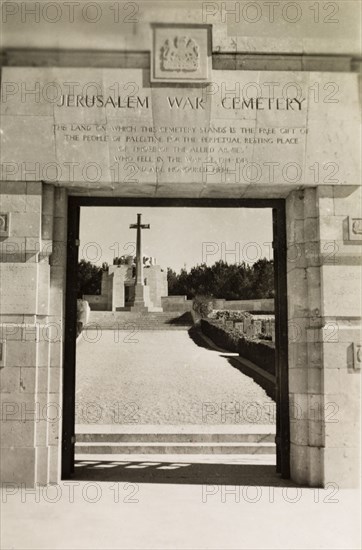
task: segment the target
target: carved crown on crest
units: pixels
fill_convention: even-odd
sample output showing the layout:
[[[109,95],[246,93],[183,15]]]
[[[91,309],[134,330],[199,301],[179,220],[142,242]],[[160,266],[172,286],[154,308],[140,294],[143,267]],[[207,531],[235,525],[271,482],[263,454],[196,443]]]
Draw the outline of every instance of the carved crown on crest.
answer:
[[[168,38],[166,40],[161,48],[161,61],[162,69],[166,71],[187,71],[189,72],[198,70],[200,61],[200,54],[199,47],[195,40],[186,36],[177,36],[172,39]]]

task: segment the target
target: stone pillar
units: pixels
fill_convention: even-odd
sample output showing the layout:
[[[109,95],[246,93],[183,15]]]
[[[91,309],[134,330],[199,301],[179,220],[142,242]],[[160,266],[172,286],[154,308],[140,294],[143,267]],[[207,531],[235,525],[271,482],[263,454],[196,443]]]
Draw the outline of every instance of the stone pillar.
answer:
[[[147,283],[148,288],[149,287],[150,305],[151,307],[162,308],[161,297],[168,295],[167,273],[161,269],[161,267],[157,265],[152,265],[145,268],[144,272],[146,277]]]
[[[101,288],[101,296],[103,301],[104,299],[104,306],[105,310],[111,311],[112,309],[112,276],[109,275],[109,269],[102,271]]]
[[[53,211],[49,215],[49,224],[51,224],[51,217],[53,217],[53,252],[50,257],[50,296],[49,313],[47,321],[50,326],[50,332],[53,336],[50,342],[49,351],[49,367],[48,398],[55,408],[59,407],[60,414],[62,409],[63,343],[64,345],[65,321],[66,271],[67,255],[67,219],[68,197],[67,192],[64,188],[54,187]],[[48,481],[52,483],[59,482],[61,469],[61,437],[62,419],[61,414],[53,422],[48,421],[49,468]],[[48,188],[51,186],[42,186]],[[51,210],[51,204],[48,209]]]
[[[359,259],[360,247],[353,243],[346,243],[347,215],[358,215],[358,191],[348,188],[321,186],[315,189],[292,192],[287,199],[288,283],[289,353],[289,376],[291,439],[291,475],[293,480],[313,486],[323,486],[330,481],[342,486],[355,486],[358,474],[359,414],[359,390],[360,378],[358,365],[353,359],[353,352],[359,340],[361,303],[357,279],[360,275]]]
[[[18,482],[31,486],[37,483],[58,482],[60,467],[61,382],[66,246],[66,196],[64,191],[38,182],[1,183],[1,211],[8,219],[7,235],[2,234],[1,249],[1,284],[3,298],[1,308],[1,399],[2,403],[1,424],[2,451],[1,470],[1,480],[5,482]]]
[[[362,236],[352,232],[352,220],[361,220],[362,193],[360,188],[348,188],[335,186],[331,188],[320,187],[318,195],[320,248],[323,259],[321,274],[321,313],[324,323],[318,339],[322,344],[323,370],[323,402],[325,423],[324,428],[324,481],[334,481],[341,486],[358,486],[360,474],[360,394],[361,359],[360,355],[362,336],[361,326]]]
[[[125,282],[127,277],[128,267],[127,265],[120,265],[118,266],[110,266],[109,268],[110,282],[111,280],[112,305],[111,310],[115,311],[120,308],[125,308]]]
[[[103,295],[107,296],[108,294],[108,276],[109,278],[108,270],[104,270],[103,272],[102,270],[101,287],[101,295]]]

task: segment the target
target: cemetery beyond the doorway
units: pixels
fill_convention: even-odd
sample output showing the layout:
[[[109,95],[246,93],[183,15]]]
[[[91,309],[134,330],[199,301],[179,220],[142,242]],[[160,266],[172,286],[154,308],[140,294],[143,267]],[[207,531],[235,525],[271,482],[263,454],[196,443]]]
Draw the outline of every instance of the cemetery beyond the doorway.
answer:
[[[275,464],[275,430],[276,414],[275,391],[275,329],[273,287],[270,278],[273,272],[272,259],[259,259],[254,267],[243,262],[204,259],[187,269],[186,260],[192,263],[190,251],[181,252],[179,275],[163,262],[172,262],[172,256],[166,249],[179,246],[176,234],[161,251],[156,240],[151,247],[153,224],[139,211],[133,220],[127,210],[119,208],[118,215],[127,221],[124,237],[127,242],[135,229],[135,253],[114,257],[112,264],[99,260],[97,293],[78,295],[77,381],[76,398],[76,458],[82,461],[88,457],[131,455],[187,455],[229,457],[249,463]],[[249,273],[250,281],[244,280],[244,286],[250,285],[253,273],[257,298],[231,299],[227,290],[228,278],[234,276],[231,286],[236,297],[247,296],[245,288],[241,288],[244,274]],[[192,227],[191,208],[190,226],[189,230],[201,252],[204,239]],[[229,238],[237,242],[242,233],[229,231]],[[262,217],[271,235],[270,214]],[[255,281],[267,282],[270,288],[260,289]],[[97,223],[97,210],[93,208],[93,223]],[[177,288],[185,288],[186,294],[176,294]],[[163,255],[164,261],[155,259],[159,251]],[[223,275],[216,276],[218,270],[224,270]],[[194,219],[199,215],[198,210],[194,209]],[[193,276],[198,282],[188,283]],[[170,218],[177,216],[170,211]]]

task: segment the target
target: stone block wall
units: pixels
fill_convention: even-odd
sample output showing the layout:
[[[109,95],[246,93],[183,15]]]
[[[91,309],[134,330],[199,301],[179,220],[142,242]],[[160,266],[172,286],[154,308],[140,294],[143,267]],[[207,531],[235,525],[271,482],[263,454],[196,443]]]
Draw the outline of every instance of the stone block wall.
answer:
[[[360,358],[358,352],[361,340],[361,248],[362,242],[349,234],[349,219],[361,217],[361,189],[332,186],[322,186],[318,188],[292,192],[287,199],[288,283],[289,353],[289,377],[291,432],[291,474],[294,481],[315,485],[333,482],[341,486],[353,486],[358,484],[360,435]]]
[[[36,482],[43,484],[58,481],[60,468],[61,388],[64,299],[66,256],[66,217],[67,207],[65,190],[37,182],[0,183],[0,201],[2,215],[7,217],[8,233],[0,239],[0,278],[2,298],[0,325],[0,337],[2,352],[0,367],[1,385],[1,480],[25,483],[32,486]]]
[[[43,18],[40,23],[33,18],[25,25],[11,17],[4,33],[3,45],[6,68],[2,70],[2,79],[31,89],[33,84],[73,80],[72,74],[81,83],[114,81],[106,68],[130,68],[123,78],[144,87],[142,69],[149,71],[154,22],[211,25],[213,60],[212,82],[220,89],[230,90],[256,80],[263,86],[275,80],[282,85],[296,78],[310,92],[316,84],[327,93],[318,101],[310,101],[304,118],[277,118],[275,125],[305,126],[310,133],[306,145],[296,149],[295,160],[306,166],[341,159],[345,165],[339,185],[291,191],[312,181],[250,183],[231,179],[221,183],[217,174],[206,182],[190,180],[183,174],[175,174],[175,179],[162,181],[161,172],[143,183],[115,185],[108,168],[109,150],[97,143],[89,148],[84,141],[79,150],[54,137],[53,122],[62,122],[44,101],[26,104],[15,96],[4,107],[3,160],[8,161],[11,183],[0,183],[0,280],[3,299],[0,322],[0,343],[2,480],[28,483],[58,481],[60,473],[60,414],[66,251],[66,189],[41,184],[45,166],[54,161],[99,160],[107,175],[106,181],[79,183],[78,192],[96,196],[280,199],[287,199],[289,358],[289,378],[291,433],[291,473],[293,480],[310,485],[322,485],[330,481],[346,487],[355,484],[359,469],[360,368],[361,340],[360,299],[361,207],[359,191],[346,185],[356,184],[359,173],[357,75],[348,74],[359,62],[359,30],[352,2],[340,2],[342,25],[315,26],[306,37],[293,23],[288,31],[277,22],[283,6],[277,6],[276,22],[266,29],[262,20],[250,33],[240,36],[225,12],[240,7],[204,3],[195,9],[196,3],[167,3],[161,11],[158,3],[142,6],[140,22],[129,26],[132,32],[120,32],[119,26],[102,22],[89,32],[89,23],[82,17],[72,25],[60,21],[56,29]],[[212,112],[182,113],[182,125],[196,126],[218,120],[217,102],[211,102]],[[162,95],[160,88],[151,98],[156,107],[149,124],[169,122],[158,102]],[[41,170],[32,176],[40,181],[25,181],[23,165],[38,159]],[[330,70],[342,95],[328,107]],[[268,149],[258,145],[249,159],[263,164],[268,157]],[[284,147],[272,150],[270,160],[288,158]],[[78,193],[64,169],[60,182]],[[256,127],[269,120],[260,112],[256,119]],[[112,310],[112,293],[101,291],[110,297],[106,308]],[[173,111],[172,126],[179,120]],[[192,316],[198,321],[198,314],[192,309]]]
[[[192,300],[187,300],[187,295],[174,295],[172,296],[161,296],[161,306],[164,312],[171,311],[183,312],[187,312],[192,310]]]
[[[240,300],[227,300],[217,299],[213,301],[213,305],[215,309],[220,309],[240,311],[253,311],[274,312],[274,299],[262,299]]]
[[[362,241],[358,221],[361,215],[361,191],[357,188],[343,186],[322,186],[291,192],[286,201],[288,257],[287,266],[289,337],[289,379],[291,442],[291,476],[297,483],[322,486],[331,481],[343,487],[358,484],[359,466],[360,430],[361,303],[360,293]],[[28,484],[58,482],[60,474],[62,348],[63,344],[66,252],[66,217],[67,195],[64,189],[36,182],[1,183],[1,215],[5,217],[0,245],[0,279],[3,298],[0,323],[1,429],[1,480]]]

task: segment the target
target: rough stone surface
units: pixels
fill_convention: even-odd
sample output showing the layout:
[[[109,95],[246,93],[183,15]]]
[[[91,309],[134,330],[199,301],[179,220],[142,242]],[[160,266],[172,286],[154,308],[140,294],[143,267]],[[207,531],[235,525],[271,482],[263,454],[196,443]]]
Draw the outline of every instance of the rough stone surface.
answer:
[[[11,216],[10,237],[1,241],[2,291],[6,297],[2,329],[11,324],[57,323],[61,341],[20,341],[19,334],[6,331],[2,397],[14,405],[11,430],[5,421],[6,446],[2,454],[4,481],[37,482],[59,481],[60,422],[22,422],[20,405],[24,403],[30,412],[36,404],[61,403],[63,356],[67,191],[41,183],[48,180],[65,185],[72,194],[114,197],[286,198],[290,396],[291,407],[300,413],[300,421],[291,423],[291,472],[293,480],[310,485],[323,485],[330,481],[347,486],[355,482],[358,467],[360,375],[353,351],[360,340],[360,296],[358,287],[361,242],[349,239],[349,217],[360,219],[359,162],[359,131],[358,74],[349,73],[352,55],[359,55],[358,26],[354,2],[339,2],[339,25],[312,24],[313,10],[307,9],[310,25],[303,16],[301,24],[281,25],[280,9],[273,25],[253,24],[235,25],[235,17],[222,15],[223,3],[210,6],[216,13],[206,18],[202,3],[171,2],[161,11],[158,2],[142,6],[138,24],[111,24],[112,10],[105,10],[100,25],[90,25],[80,16],[72,26],[63,20],[55,27],[42,18],[39,24],[31,14],[22,22],[23,3],[6,21],[3,45],[8,66],[2,73],[2,84],[11,81],[20,87],[2,102],[3,139],[2,162],[11,164],[3,172],[1,186],[2,212]],[[219,88],[205,100],[205,109],[173,111],[172,124],[209,129],[214,125],[263,129],[298,129],[306,132],[298,144],[243,143],[245,160],[263,164],[266,160],[297,163],[307,174],[297,181],[285,181],[278,172],[274,181],[238,181],[233,173],[213,173],[206,182],[200,174],[191,178],[177,172],[159,174],[160,162],[135,161],[140,168],[152,165],[156,171],[144,170],[141,181],[123,166],[113,182],[110,167],[125,135],[113,143],[87,141],[90,131],[79,131],[75,138],[64,136],[72,123],[114,124],[120,121],[111,106],[91,112],[72,107],[63,110],[31,94],[22,100],[22,84],[28,91],[37,83],[72,81],[101,83],[105,89],[115,82],[134,82],[152,97],[152,111],[144,114],[137,108],[135,124],[168,124],[171,118],[163,108],[167,93],[175,95],[175,88],[151,88],[149,82],[149,54],[152,44],[151,22],[212,24],[213,81]],[[289,116],[287,112],[245,111],[243,119],[235,111],[220,109],[220,89],[233,90],[237,83],[295,82],[309,92],[308,108]],[[70,178],[63,162],[78,162],[81,166],[95,159],[102,171],[100,181],[88,181],[82,173]],[[353,546],[347,536],[324,538],[332,531],[323,529],[323,541],[332,546]],[[194,102],[201,89],[179,89],[176,93],[185,100],[188,93]],[[304,546],[311,543],[309,530],[302,530],[296,542]],[[219,358],[209,369],[227,371],[226,359]],[[319,523],[340,526],[339,508],[335,505],[336,521],[325,518]],[[280,541],[280,509],[271,523]],[[215,390],[208,369],[201,387]],[[224,538],[210,537],[210,546],[224,547]],[[210,151],[196,153],[196,165],[202,163]],[[96,509],[88,524],[98,526],[99,515]],[[61,175],[55,174],[51,162],[60,163]],[[347,526],[355,507],[347,505]],[[229,150],[218,153],[222,160],[230,158]],[[216,390],[217,398],[225,383],[222,379]],[[326,508],[311,505],[315,514]],[[235,151],[231,156],[234,161],[242,156]],[[67,128],[54,131],[54,123]],[[122,121],[131,119],[122,112]],[[243,516],[238,506],[237,519]],[[298,504],[293,504],[293,518]],[[146,356],[150,362],[156,354]]]
[[[333,81],[339,94],[337,101],[315,101],[309,91],[314,86],[326,90],[332,79],[330,73],[251,71],[226,70],[213,72],[212,87],[201,90],[197,88],[151,87],[149,73],[139,69],[23,68],[20,74],[18,68],[5,67],[3,77],[3,87],[8,83],[37,82],[41,86],[56,85],[63,95],[52,103],[41,97],[36,101],[29,97],[24,103],[20,93],[8,95],[2,105],[3,135],[2,155],[5,175],[18,182],[27,178],[25,162],[31,160],[36,166],[32,179],[58,182],[68,187],[78,186],[124,194],[126,183],[137,183],[138,193],[157,195],[163,192],[159,185],[179,197],[185,184],[200,185],[199,194],[215,192],[249,196],[260,193],[265,196],[277,191],[271,187],[277,184],[286,191],[298,187],[330,184],[331,179],[324,176],[327,167],[336,176],[332,181],[341,185],[354,185],[358,179],[358,143],[359,129],[355,114],[358,107],[358,80],[355,74],[333,73]],[[85,106],[81,90],[87,89],[87,82],[96,83],[105,103],[112,94],[113,83],[134,82],[138,93],[131,96],[131,105],[124,105],[125,95],[117,96],[116,106],[110,102],[102,108]],[[287,108],[285,95],[291,80],[300,91],[300,99]],[[81,103],[77,106],[66,90],[64,82],[76,82]],[[270,82],[276,82],[277,86],[273,96],[268,92]],[[252,107],[242,108],[244,97],[250,98]],[[275,166],[271,175],[269,163],[285,158]],[[68,170],[70,161],[77,163],[71,176]],[[71,104],[62,107],[61,100],[71,98]],[[319,139],[321,124],[324,130],[324,140]],[[146,144],[153,146],[145,153],[141,148]],[[15,173],[11,163],[17,163]]]

